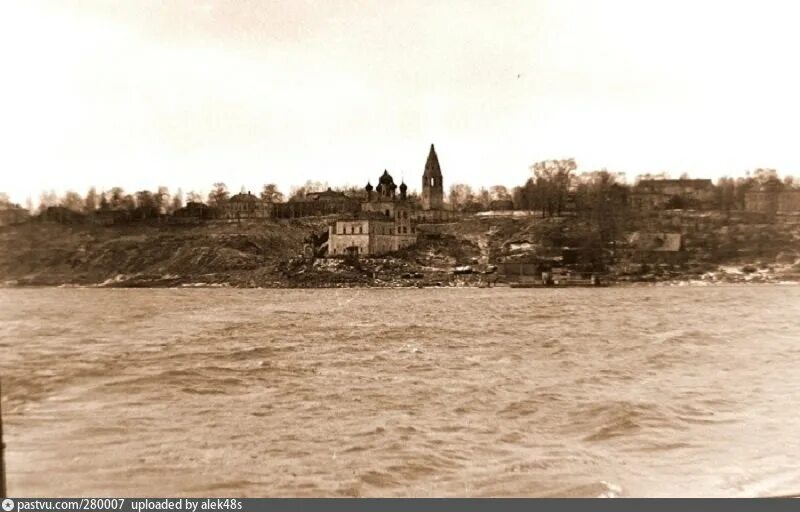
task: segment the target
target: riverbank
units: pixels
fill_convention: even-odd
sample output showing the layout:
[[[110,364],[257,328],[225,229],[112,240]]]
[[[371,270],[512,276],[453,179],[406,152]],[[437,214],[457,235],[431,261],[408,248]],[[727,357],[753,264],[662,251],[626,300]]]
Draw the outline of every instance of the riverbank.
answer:
[[[392,255],[346,259],[313,257],[308,254],[310,237],[324,232],[331,218],[314,218],[295,221],[183,226],[130,224],[121,226],[68,225],[40,222],[0,228],[0,287],[58,286],[152,288],[230,287],[235,288],[314,288],[483,287],[513,283],[503,275],[501,261],[555,260],[564,245],[579,246],[584,227],[576,219],[498,218],[473,218],[441,226],[435,237],[422,237],[416,245]],[[721,224],[725,219],[689,212],[678,220],[694,219],[683,228],[685,249],[681,263],[641,263],[641,255],[620,249],[616,262],[599,275],[603,282],[618,285],[640,283],[767,283],[800,281],[800,246],[793,226],[750,224]],[[666,230],[666,224],[651,229]],[[663,222],[674,224],[673,216]]]
[[[473,280],[444,275],[438,280],[432,277],[418,279],[414,278],[348,280],[339,279],[323,280],[318,278],[304,281],[286,281],[258,282],[251,280],[246,282],[221,280],[215,275],[212,280],[202,281],[192,280],[186,277],[168,276],[161,277],[147,276],[119,276],[115,279],[97,283],[47,283],[8,281],[0,282],[0,288],[84,288],[88,289],[107,288],[195,289],[237,288],[244,289],[327,289],[335,288],[346,289],[356,288],[385,289],[405,288],[409,289],[452,288],[508,288],[512,284],[502,276],[491,276],[491,281],[481,276],[475,276]],[[757,273],[751,274],[721,270],[698,276],[693,274],[683,275],[672,274],[658,278],[647,276],[637,279],[602,280],[603,286],[624,287],[663,286],[719,286],[742,285],[800,285],[800,273]],[[553,289],[573,288],[569,285],[556,285],[546,288]]]

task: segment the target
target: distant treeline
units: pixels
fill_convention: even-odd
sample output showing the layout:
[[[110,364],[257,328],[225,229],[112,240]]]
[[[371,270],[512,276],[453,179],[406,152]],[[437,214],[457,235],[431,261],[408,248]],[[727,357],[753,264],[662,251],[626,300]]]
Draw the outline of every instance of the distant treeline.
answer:
[[[210,192],[204,196],[194,191],[184,193],[180,187],[174,193],[164,186],[157,187],[155,191],[143,190],[131,193],[119,187],[98,191],[96,187],[92,187],[83,195],[71,190],[60,196],[53,190],[40,193],[38,205],[30,199],[24,207],[34,214],[42,213],[51,207],[62,207],[79,214],[88,214],[98,211],[121,211],[133,213],[135,218],[148,218],[173,213],[190,203],[201,203],[215,208],[228,202],[233,195],[225,183],[217,182],[212,185]],[[354,196],[364,195],[363,188],[351,186],[329,187],[327,183],[315,181],[307,181],[304,185],[291,188],[288,200],[304,197],[307,193],[320,192],[328,189]],[[261,200],[273,203],[284,203],[287,198],[274,183],[264,185],[257,195]],[[7,194],[0,192],[0,205],[11,206],[12,204]],[[242,188],[241,193],[252,193]],[[409,197],[417,197],[411,193]],[[15,204],[12,206],[23,207]]]
[[[544,216],[558,216],[568,209],[584,216],[592,217],[617,215],[625,211],[629,196],[641,180],[668,179],[667,173],[639,175],[633,184],[626,183],[624,174],[605,170],[576,173],[577,166],[574,159],[540,161],[530,167],[531,177],[523,184],[509,189],[502,184],[475,190],[470,185],[456,183],[450,187],[447,201],[450,208],[457,211],[480,211],[495,208],[539,211]],[[130,193],[119,187],[98,191],[94,186],[83,195],[74,191],[68,191],[61,197],[53,191],[42,192],[37,206],[30,199],[25,206],[32,213],[41,213],[50,207],[59,206],[77,213],[90,213],[100,210],[124,211],[135,213],[135,218],[145,218],[172,213],[190,203],[202,203],[213,207],[223,205],[232,195],[225,183],[216,182],[206,196],[193,191],[185,193],[179,188],[173,193],[167,187],[159,186],[155,191],[143,190]],[[724,210],[744,209],[744,195],[753,188],[769,184],[778,188],[796,188],[800,182],[792,176],[785,176],[782,180],[775,169],[758,169],[739,178],[721,177],[715,185],[713,203],[706,206]],[[291,188],[288,200],[301,197],[308,193],[330,189],[356,197],[364,195],[364,188],[352,186],[329,187],[326,182],[307,181],[304,185]],[[287,197],[274,183],[264,184],[257,195],[264,201],[275,203],[285,202]],[[0,205],[11,205],[7,195],[0,192]],[[411,199],[416,198],[416,194],[410,194]],[[685,174],[680,179],[689,179]]]

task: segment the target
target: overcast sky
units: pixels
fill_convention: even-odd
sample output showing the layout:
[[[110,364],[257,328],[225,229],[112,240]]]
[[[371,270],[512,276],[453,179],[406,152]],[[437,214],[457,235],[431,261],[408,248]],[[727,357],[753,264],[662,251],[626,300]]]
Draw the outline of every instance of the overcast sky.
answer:
[[[529,164],[542,159],[575,157],[581,171],[603,168],[635,174],[664,171],[711,177],[740,174],[755,167],[774,167],[787,174],[800,172],[800,101],[798,8],[794,2],[610,1],[524,1],[192,0],[27,0],[4,2],[0,19],[0,45],[2,49],[0,187],[20,203],[44,189],[66,190],[119,185],[131,191],[163,185],[204,192],[220,179],[236,192],[243,186],[256,192],[265,182],[276,182],[285,190],[310,178],[336,185],[374,183],[384,168],[417,189],[430,143],[436,143],[446,186],[453,183],[516,185],[527,179]]]

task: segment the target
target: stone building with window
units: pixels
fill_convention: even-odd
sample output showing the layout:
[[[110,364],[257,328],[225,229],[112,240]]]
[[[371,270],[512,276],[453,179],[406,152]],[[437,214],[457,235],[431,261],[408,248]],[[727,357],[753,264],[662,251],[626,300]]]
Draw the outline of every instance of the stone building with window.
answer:
[[[357,255],[365,256],[382,254],[393,252],[416,243],[415,204],[407,198],[407,186],[402,182],[398,188],[389,172],[385,170],[378,180],[378,184],[374,189],[369,182],[365,188],[367,198],[360,206],[360,212],[349,218],[339,220],[329,228],[328,256]]]
[[[777,214],[787,215],[791,215],[800,213],[800,189],[796,189],[788,188],[778,180],[774,179],[754,187],[746,192],[744,197],[745,209],[747,211],[765,214],[769,216],[773,216]]]
[[[778,214],[800,214],[800,189],[790,189],[788,190],[783,190],[778,196]]]
[[[12,225],[26,222],[31,218],[30,211],[16,204],[4,203],[0,203],[0,226]]]
[[[220,218],[226,220],[265,219],[270,218],[272,213],[272,203],[267,202],[252,194],[248,191],[247,193],[240,193],[233,196],[219,207]]]
[[[714,198],[714,187],[711,179],[692,179],[683,178],[679,179],[642,179],[633,188],[629,196],[629,200],[632,207],[639,210],[650,210],[674,207],[701,207],[710,205]]]
[[[170,221],[171,223],[180,224],[194,224],[213,219],[215,215],[215,210],[203,203],[190,201],[185,206],[178,209],[174,212]]]
[[[279,219],[288,219],[312,216],[318,216],[340,214],[354,214],[360,212],[360,199],[349,196],[342,192],[333,191],[330,187],[325,191],[307,193],[301,197],[293,198],[285,203],[274,204],[273,217]]]
[[[340,220],[329,227],[328,250],[328,255],[333,257],[350,255],[361,256],[373,256],[393,252],[416,243],[416,235],[404,231],[395,222],[380,215],[369,215],[361,214],[359,218]]]

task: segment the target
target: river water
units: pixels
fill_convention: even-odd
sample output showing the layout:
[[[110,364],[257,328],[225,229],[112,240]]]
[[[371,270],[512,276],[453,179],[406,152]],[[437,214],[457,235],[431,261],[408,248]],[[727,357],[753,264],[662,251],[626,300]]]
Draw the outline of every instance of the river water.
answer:
[[[800,286],[757,286],[663,287],[587,289],[366,289],[328,290],[141,289],[0,289],[0,362],[10,495],[271,496],[754,496],[800,492]]]

